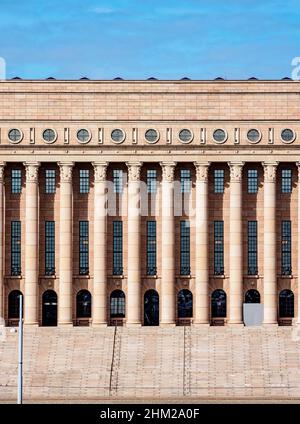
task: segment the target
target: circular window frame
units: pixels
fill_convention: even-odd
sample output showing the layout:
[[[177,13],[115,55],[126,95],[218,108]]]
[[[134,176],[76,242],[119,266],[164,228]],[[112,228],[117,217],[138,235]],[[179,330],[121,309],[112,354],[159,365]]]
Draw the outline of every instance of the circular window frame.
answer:
[[[148,128],[144,133],[144,137],[145,141],[149,144],[155,144],[159,141],[160,137],[160,133],[157,129],[152,127],[153,128]],[[155,131],[157,135],[156,139],[154,140],[156,141],[151,141],[147,140],[146,135],[147,132],[151,130],[154,131]]]
[[[286,128],[282,129],[280,133],[280,137],[281,141],[285,144],[289,144],[293,143],[296,139],[297,136],[296,131],[290,128]],[[289,130],[293,132],[293,139],[289,141],[287,141],[283,140],[282,135],[283,131],[286,131],[284,130]]]
[[[90,142],[92,137],[92,134],[90,130],[86,128],[81,128],[76,131],[76,135],[77,141],[81,144],[86,144]],[[85,141],[83,141],[79,139],[78,134],[81,131],[87,131],[88,135],[88,139]]]
[[[260,130],[256,128],[251,128],[247,130],[247,135],[246,133],[247,141],[251,144],[256,144],[260,142],[262,138],[262,134]],[[253,130],[257,131],[259,135],[258,140],[254,141],[251,141],[248,137],[248,133]]]
[[[181,128],[183,129],[179,130],[178,135],[178,139],[180,142],[180,143],[184,144],[188,144],[192,142],[194,138],[194,132],[191,130],[187,128]],[[180,133],[185,130],[188,131],[189,131],[191,135],[191,136],[190,140],[186,141],[181,140],[180,137]]]
[[[228,139],[228,133],[226,129],[222,128],[215,128],[214,130],[213,128],[212,137],[213,141],[218,144],[224,144]],[[225,136],[224,140],[220,141],[216,140],[214,137],[214,133],[219,130],[220,130],[224,131],[225,135]]]
[[[19,128],[10,128],[8,131],[7,135],[9,142],[9,143],[14,144],[18,144],[22,141],[24,136],[23,131]],[[20,133],[20,139],[18,141],[14,141],[9,138],[9,133],[14,130],[18,130]]]
[[[51,144],[55,143],[58,137],[57,131],[55,129],[51,128],[45,128],[44,130],[43,128],[42,134],[42,138],[43,142],[47,144]],[[54,140],[50,141],[45,140],[44,137],[44,132],[48,130],[52,130],[53,131],[55,135]]]
[[[116,128],[112,130],[110,134],[111,141],[116,144],[120,144],[124,142],[126,138],[126,134],[124,130],[120,128]],[[116,130],[118,130],[122,132],[123,136],[121,140],[119,141],[115,141],[112,137],[112,133]]]

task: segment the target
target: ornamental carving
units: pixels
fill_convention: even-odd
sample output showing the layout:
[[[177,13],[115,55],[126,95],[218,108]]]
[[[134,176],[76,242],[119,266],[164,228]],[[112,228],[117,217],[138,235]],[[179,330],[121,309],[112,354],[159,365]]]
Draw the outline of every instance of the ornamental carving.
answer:
[[[61,182],[65,182],[69,183],[72,182],[72,171],[73,165],[72,163],[68,164],[59,163],[60,169],[60,178]]]
[[[95,182],[101,182],[106,181],[106,175],[107,163],[93,163],[94,169],[94,178]]]
[[[0,163],[0,182],[3,183],[4,179],[4,169],[5,165],[4,163]]]
[[[199,181],[204,182],[208,182],[208,171],[210,163],[200,163],[196,162],[194,163],[196,170],[196,180]]]
[[[140,172],[142,163],[141,162],[137,162],[135,163],[126,163],[126,164],[128,168],[128,181],[131,182],[136,182],[140,180]]]
[[[38,183],[38,173],[39,163],[30,164],[26,163],[25,162],[26,172],[26,182]]]
[[[162,173],[163,181],[172,182],[174,181],[174,172],[176,164],[177,163],[171,162],[169,163],[161,163],[162,169]]]
[[[264,181],[267,182],[275,182],[276,178],[276,173],[277,163],[268,164],[264,163]]]
[[[233,181],[240,182],[242,179],[242,173],[243,163],[229,163],[230,169],[230,179],[231,183]]]

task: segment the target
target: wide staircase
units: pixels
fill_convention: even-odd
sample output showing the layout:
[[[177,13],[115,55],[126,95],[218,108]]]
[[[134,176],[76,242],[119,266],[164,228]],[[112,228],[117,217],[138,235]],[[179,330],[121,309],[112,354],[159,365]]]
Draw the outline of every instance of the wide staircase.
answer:
[[[58,328],[24,328],[24,400],[93,400],[110,398],[121,399],[183,399],[196,398],[201,399],[220,398],[291,399],[300,398],[300,329],[289,327],[237,327],[176,327],[172,328],[150,327],[135,328],[117,327],[100,328],[84,327]],[[0,400],[15,400],[17,393],[17,350],[18,334],[7,327],[0,338]]]

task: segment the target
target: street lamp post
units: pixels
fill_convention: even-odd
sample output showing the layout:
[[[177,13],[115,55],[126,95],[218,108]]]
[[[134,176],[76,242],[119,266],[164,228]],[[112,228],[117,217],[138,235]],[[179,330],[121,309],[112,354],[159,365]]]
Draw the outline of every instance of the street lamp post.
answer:
[[[22,405],[23,399],[23,297],[21,294],[19,297],[19,319],[18,350],[18,399],[17,403]]]

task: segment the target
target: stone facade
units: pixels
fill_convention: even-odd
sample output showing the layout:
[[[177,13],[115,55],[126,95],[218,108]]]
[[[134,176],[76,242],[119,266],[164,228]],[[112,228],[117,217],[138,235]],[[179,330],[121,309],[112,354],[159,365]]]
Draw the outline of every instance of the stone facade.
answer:
[[[228,297],[224,324],[239,325],[243,323],[242,309],[246,292],[251,289],[258,290],[264,309],[264,323],[276,325],[280,320],[278,305],[279,293],[286,288],[294,293],[294,324],[300,320],[298,277],[300,270],[300,226],[298,169],[300,124],[299,82],[290,81],[29,81],[8,81],[0,83],[0,256],[0,313],[10,325],[8,294],[19,289],[25,296],[25,325],[42,325],[43,292],[54,289],[58,297],[58,325],[86,324],[101,325],[114,324],[110,312],[110,295],[115,290],[124,290],[126,310],[125,317],[117,322],[132,326],[144,325],[144,293],[151,288],[159,294],[159,321],[162,326],[181,324],[208,325],[212,323],[211,296],[214,290],[223,289]],[[258,227],[258,271],[256,275],[248,275],[248,256],[247,221],[256,220]],[[21,221],[21,275],[11,275],[11,223],[14,219]],[[157,270],[154,275],[147,275],[146,253],[147,237],[146,225],[149,218],[156,221]],[[123,221],[123,273],[113,276],[113,221],[117,219]],[[45,275],[45,221],[55,221],[55,273],[49,277]],[[190,273],[180,275],[180,224],[182,220],[190,220]],[[79,225],[81,219],[89,222],[89,269],[86,275],[79,274]],[[287,276],[281,273],[282,223],[290,219],[292,227],[291,271]],[[224,272],[217,275],[214,270],[214,221],[224,221]],[[77,320],[76,294],[83,288],[91,293],[92,311],[89,320]],[[189,289],[193,296],[193,314],[187,319],[179,320],[177,296],[181,289]],[[191,188],[189,193],[175,196],[181,170],[190,170]],[[157,170],[157,192],[151,196],[143,189],[143,183],[147,183],[147,170]],[[122,169],[124,184],[122,195],[109,190],[115,169]],[[248,194],[246,173],[249,169],[258,171],[258,190],[256,194]],[[11,192],[11,169],[21,169],[22,189],[18,195]],[[45,169],[56,170],[55,193],[45,194]],[[292,187],[290,193],[282,193],[281,186],[282,169],[292,170]],[[225,179],[224,193],[214,193],[214,172],[223,168]],[[83,169],[89,170],[90,180],[89,193],[80,193],[79,171]],[[287,141],[282,138],[284,129],[291,129],[294,135]],[[146,132],[150,129],[156,130],[158,136],[147,141]],[[180,131],[190,129],[190,139],[180,140]],[[78,141],[78,130],[87,129],[85,141]],[[259,130],[257,140],[248,140],[251,129]],[[114,129],[121,129],[119,141],[111,140]],[[52,140],[45,141],[47,128],[54,130]],[[223,128],[225,139],[219,139],[215,132]],[[15,141],[10,131],[14,129],[18,130]],[[116,203],[113,212],[106,205]]]

